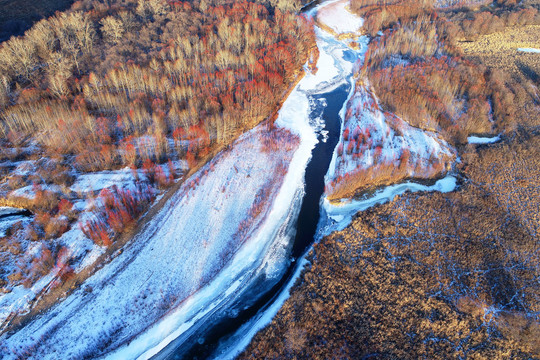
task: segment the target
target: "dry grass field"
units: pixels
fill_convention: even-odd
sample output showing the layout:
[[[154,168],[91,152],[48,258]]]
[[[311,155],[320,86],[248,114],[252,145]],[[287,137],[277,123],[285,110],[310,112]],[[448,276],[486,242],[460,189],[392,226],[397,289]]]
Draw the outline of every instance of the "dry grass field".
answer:
[[[540,70],[540,54],[518,51],[518,48],[533,48],[540,49],[540,25],[529,25],[522,27],[507,28],[505,31],[481,36],[476,41],[470,42],[460,42],[459,45],[466,56],[479,58],[484,65],[495,68],[503,69],[510,72],[515,76],[519,77],[524,76],[530,78],[534,81],[539,82]],[[524,71],[527,67],[531,73]]]
[[[516,91],[516,106],[522,110],[516,112],[516,122],[522,126],[536,127],[540,125],[540,117],[537,113],[540,98],[536,88],[540,85],[540,53],[518,51],[519,48],[531,48],[540,49],[540,25],[527,25],[529,26],[507,28],[503,31],[481,36],[475,42],[457,42],[465,56],[482,64],[491,70],[507,73],[515,83],[519,83],[521,87]]]
[[[520,143],[510,141],[488,146],[469,146],[464,152],[463,183],[458,191],[451,193],[406,194],[390,203],[359,213],[348,228],[324,238],[315,248],[311,256],[312,265],[305,271],[288,300],[269,326],[259,333],[241,358],[245,359],[308,358],[327,358],[332,353],[336,359],[366,358],[387,359],[450,359],[463,358],[486,359],[537,359],[540,355],[539,339],[540,288],[537,280],[540,273],[538,234],[540,227],[539,180],[540,138],[537,134],[521,139]]]

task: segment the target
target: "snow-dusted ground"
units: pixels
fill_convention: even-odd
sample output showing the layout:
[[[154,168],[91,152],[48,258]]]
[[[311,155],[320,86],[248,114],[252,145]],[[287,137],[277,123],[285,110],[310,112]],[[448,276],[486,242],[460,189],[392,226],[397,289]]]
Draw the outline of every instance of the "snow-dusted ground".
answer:
[[[136,188],[137,179],[146,180],[143,170],[134,171],[127,167],[123,169],[81,174],[77,174],[75,183],[67,190],[78,194],[77,198],[73,203],[73,209],[80,213],[78,220],[71,225],[71,229],[66,232],[56,239],[48,241],[49,249],[57,245],[64,248],[65,256],[69,257],[71,268],[78,273],[88,266],[93,264],[98,257],[105,252],[105,248],[97,245],[81,232],[81,225],[92,216],[92,209],[95,204],[94,195],[113,186],[132,190]],[[8,288],[9,292],[0,293],[0,325],[12,314],[26,312],[34,299],[40,296],[57,274],[59,269],[54,266],[49,273],[27,288],[21,284]],[[16,237],[17,245],[20,249],[20,253],[14,256],[4,253],[2,261],[3,270],[9,274],[16,272],[18,266],[29,264],[47,248],[42,246],[37,242],[33,242],[23,237]],[[30,222],[32,217],[24,216],[17,216],[0,219],[0,238],[6,235],[6,230],[14,224],[21,220],[26,227]],[[28,185],[10,192],[8,197],[33,199],[36,194],[34,185]],[[35,172],[35,160],[18,162],[13,173],[26,176]],[[40,189],[55,193],[62,193],[66,191],[57,184],[39,185]],[[173,171],[177,173],[186,169],[187,163],[181,159],[171,163]],[[0,211],[0,216],[15,212],[20,212],[21,209],[2,207]],[[161,166],[165,176],[169,177],[169,166],[167,164]],[[42,163],[47,159],[41,159]]]
[[[331,164],[326,180],[329,194],[344,185],[348,186],[357,179],[353,178],[359,175],[366,181],[363,185],[369,185],[369,181],[377,181],[378,176],[377,167],[384,166],[391,169],[397,169],[403,165],[403,177],[428,178],[443,175],[448,171],[455,158],[455,150],[451,148],[449,144],[435,133],[422,130],[411,126],[401,119],[394,115],[382,112],[367,80],[357,86],[351,90],[350,100],[346,102],[341,114],[344,121],[341,138]],[[372,174],[364,176],[370,170]]]
[[[362,66],[369,38],[363,35],[354,41],[360,46],[354,50],[348,47],[349,40],[328,39],[328,34],[317,32],[318,38],[332,44],[337,47],[347,48],[347,51],[333,52],[334,64],[338,64],[342,76],[351,83],[350,94],[340,113],[342,121],[342,135],[334,153],[325,181],[328,185],[321,203],[321,216],[317,236],[321,237],[348,225],[354,214],[377,204],[383,203],[407,191],[438,191],[447,192],[455,189],[456,179],[452,176],[448,175],[431,186],[423,185],[410,181],[385,187],[361,200],[343,199],[338,202],[331,203],[327,197],[338,179],[342,179],[348,174],[373,168],[375,176],[378,165],[383,164],[398,167],[404,151],[408,152],[408,162],[416,166],[410,166],[408,177],[429,177],[433,160],[443,161],[441,175],[445,174],[456,159],[456,151],[437,134],[412,127],[394,115],[382,112],[367,79],[362,79],[362,83],[356,86],[357,79],[353,77],[353,68],[346,66],[347,62]],[[314,9],[320,22],[328,21],[327,26],[332,28],[331,24],[337,19],[354,17],[341,2],[329,1]],[[325,13],[325,7],[332,8],[330,17],[319,16]],[[359,17],[357,23],[362,23]],[[351,60],[351,51],[354,55]]]
[[[363,26],[363,19],[353,14],[349,11],[350,1],[348,0],[338,0],[325,3],[324,6],[317,11],[317,20],[324,24],[337,34],[344,34],[355,33]]]
[[[25,217],[21,216],[14,216],[4,219],[0,219],[0,238],[6,236],[6,232],[11,226],[17,222],[25,219]]]
[[[264,151],[261,138],[268,130],[260,126],[240,138],[230,151],[224,152],[183,185],[181,189],[118,257],[86,281],[82,287],[50,311],[12,335],[3,334],[0,351],[13,358],[29,349],[32,358],[76,358],[111,350],[131,340],[131,345],[110,356],[118,358],[133,358],[155,346],[175,329],[170,327],[175,314],[189,322],[212,307],[208,304],[242,283],[244,271],[272,261],[263,255],[275,238],[271,236],[284,220],[297,191],[302,188],[303,174],[315,137],[302,143],[297,151],[294,141],[276,151]],[[181,307],[164,321],[149,329],[141,341],[133,337],[150,326],[168,311],[180,303]],[[218,281],[210,282],[226,264],[227,270]],[[283,188],[280,178],[290,164],[293,171],[287,172]],[[228,262],[233,254],[237,255],[232,262]],[[287,123],[287,119],[282,119],[277,123]],[[305,120],[294,113],[296,119]],[[297,102],[292,107],[298,111]],[[260,189],[268,189],[266,195]]]
[[[436,8],[451,8],[455,7],[472,6],[478,6],[487,4],[493,2],[490,0],[437,0],[434,3],[434,4]]]
[[[316,33],[321,40],[342,51],[334,51],[326,55],[332,57],[335,64],[334,69],[325,65],[331,61],[327,60],[321,67],[327,72],[338,71],[345,80],[350,82],[351,86],[350,94],[341,111],[340,115],[343,121],[342,136],[334,154],[325,180],[330,193],[343,182],[353,182],[352,177],[371,171],[373,178],[377,176],[376,166],[398,167],[402,162],[406,163],[407,177],[429,178],[436,174],[444,175],[455,158],[455,151],[437,134],[412,127],[395,115],[381,112],[377,98],[366,78],[359,85],[353,75],[354,66],[362,66],[369,38],[361,35],[355,42],[355,50],[348,46],[350,40],[338,40],[320,30]],[[328,7],[339,10],[328,20],[340,19],[339,14],[343,12],[345,18],[355,16],[346,10],[345,6],[335,8],[336,4],[344,4],[341,2],[324,3],[321,13]],[[436,158],[437,165],[440,170],[434,168],[432,163]],[[326,21],[326,17],[317,16],[320,22]]]
[[[80,175],[75,182],[70,188],[73,191],[79,193],[86,193],[99,191],[106,188],[109,188],[115,185],[121,187],[131,187],[135,182],[134,171],[128,167],[123,168],[123,169],[111,171],[103,171]],[[188,170],[187,163],[183,160],[179,160],[172,162],[173,168],[177,173]],[[162,168],[165,173],[169,170],[165,164]],[[144,176],[141,170],[138,170],[138,177]],[[164,175],[168,176],[168,172]]]
[[[540,49],[536,48],[518,48],[517,50],[521,52],[534,53],[540,53]]]
[[[24,221],[28,217],[23,215],[18,215],[21,211],[21,209],[10,207],[0,207],[0,238],[4,237],[7,229],[13,224],[19,221]]]

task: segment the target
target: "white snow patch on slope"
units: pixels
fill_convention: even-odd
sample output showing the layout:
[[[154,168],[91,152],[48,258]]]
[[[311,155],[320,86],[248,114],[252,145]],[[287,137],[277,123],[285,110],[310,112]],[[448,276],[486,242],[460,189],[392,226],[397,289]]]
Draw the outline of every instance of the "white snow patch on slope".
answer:
[[[11,207],[0,206],[0,216],[4,216],[13,215],[18,213],[21,212],[21,209],[17,208]]]
[[[501,138],[499,135],[498,136],[492,137],[487,137],[469,136],[467,139],[469,144],[486,144],[498,142]]]
[[[540,53],[540,49],[536,48],[518,48],[517,50],[521,52],[534,53]]]
[[[78,177],[75,183],[71,186],[71,190],[77,192],[90,192],[99,191],[103,189],[112,187],[114,185],[120,186],[123,184],[133,183],[135,179],[133,171],[128,167],[119,170],[94,172],[96,173],[83,174]]]
[[[424,164],[423,168],[427,170],[429,158],[440,158],[444,156],[455,157],[455,152],[448,143],[433,132],[425,131],[411,126],[401,119],[394,116],[392,120],[394,125],[390,126],[388,117],[393,115],[384,113],[379,109],[378,100],[372,92],[369,83],[365,79],[365,85],[357,86],[351,98],[346,102],[341,114],[344,119],[342,134],[340,140],[339,151],[335,152],[326,180],[327,184],[336,179],[360,170],[364,170],[381,163],[394,163],[396,167],[400,165],[400,158],[405,151],[410,152],[410,159],[417,163]],[[418,176],[422,175],[410,171],[409,176]],[[349,135],[345,139],[345,130]]]

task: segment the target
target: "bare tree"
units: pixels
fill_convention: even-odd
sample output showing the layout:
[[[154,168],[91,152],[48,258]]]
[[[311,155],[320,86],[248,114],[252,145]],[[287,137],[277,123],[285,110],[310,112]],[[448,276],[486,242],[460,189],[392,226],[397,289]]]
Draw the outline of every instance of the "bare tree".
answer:
[[[144,19],[148,19],[152,17],[164,15],[169,9],[168,4],[163,0],[139,0],[137,5],[136,12],[140,16]]]
[[[88,15],[80,12],[68,13],[70,14],[63,13],[58,17],[54,19],[54,23],[55,27],[62,51],[72,59],[78,71],[80,70],[80,63],[84,55],[89,55],[93,47],[95,36],[95,31],[93,27],[93,24]]]
[[[73,65],[68,59],[64,57],[61,53],[56,52],[51,55],[51,61],[47,70],[47,79],[49,84],[49,88],[55,96],[60,97],[67,95],[68,92],[67,81],[72,74]]]
[[[199,4],[199,8],[202,12],[206,12],[206,11],[208,8],[208,4],[206,0],[201,0]]]
[[[102,26],[102,31],[106,39],[112,43],[116,43],[121,38],[125,31],[123,21],[112,16],[109,16],[99,21]]]
[[[44,61],[49,61],[50,56],[57,46],[57,42],[58,40],[53,29],[53,27],[50,21],[45,19],[35,24],[30,30],[25,33],[25,38],[29,41],[35,46],[36,50],[37,56]]]
[[[10,82],[8,77],[4,75],[0,75],[0,108],[3,107],[7,106],[9,104],[10,86]]]
[[[129,32],[135,29],[138,25],[136,19],[134,15],[131,11],[120,11],[118,14],[122,22],[124,29],[125,32]]]
[[[35,54],[35,49],[34,44],[23,40],[23,38],[11,38],[4,46],[0,55],[1,61],[5,64],[1,67],[4,67],[16,77],[20,77],[25,80],[29,80],[33,71],[37,64],[38,60]]]

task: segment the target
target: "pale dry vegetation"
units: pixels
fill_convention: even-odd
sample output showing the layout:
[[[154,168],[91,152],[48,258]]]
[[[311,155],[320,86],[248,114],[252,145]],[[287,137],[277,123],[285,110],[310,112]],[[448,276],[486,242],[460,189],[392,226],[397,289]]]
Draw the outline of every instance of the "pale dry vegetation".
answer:
[[[511,131],[514,127],[516,89],[521,90],[522,85],[508,81],[504,73],[497,71],[491,71],[482,64],[474,63],[462,57],[448,28],[449,24],[445,19],[440,19],[435,15],[424,14],[409,20],[387,32],[370,44],[363,70],[372,82],[377,95],[381,100],[384,109],[397,115],[414,126],[441,133],[452,143],[464,143],[469,134],[488,134],[495,132]]]
[[[464,158],[463,183],[457,193],[408,194],[394,201],[359,214],[349,227],[321,240],[310,257],[312,264],[303,274],[300,281],[283,307],[269,326],[258,334],[241,358],[345,358],[416,359],[483,358],[504,359],[513,358],[526,359],[540,356],[537,339],[540,333],[540,302],[538,243],[539,217],[539,138],[538,134],[521,140],[520,144],[507,142],[491,147],[469,147]],[[297,342],[281,340],[288,339],[295,334]]]
[[[534,91],[528,83],[509,78],[504,67],[494,68],[489,62],[477,61],[461,51],[469,46],[461,40],[470,38],[469,33],[477,35],[507,29],[510,34],[517,31],[530,33],[529,40],[523,39],[523,44],[535,42],[534,26],[523,27],[528,24],[537,24],[540,20],[537,3],[531,2],[498,2],[489,7],[464,7],[448,10],[434,10],[432,4],[424,3],[420,6],[405,7],[406,2],[390,1],[380,5],[367,1],[353,1],[352,6],[359,14],[366,16],[366,23],[378,25],[367,29],[371,34],[388,29],[385,33],[371,42],[363,70],[372,81],[377,95],[381,100],[385,110],[395,113],[413,125],[442,132],[449,141],[459,143],[464,142],[467,135],[472,133],[481,134],[511,131],[515,128],[516,104],[533,95]],[[536,70],[530,68],[528,64],[520,64],[533,78]]]
[[[526,25],[538,25],[540,22],[540,4],[536,1],[526,1],[505,0],[501,1],[493,1],[485,4],[485,6],[463,6],[452,9],[439,9],[451,23],[449,31],[458,39],[468,41],[474,40],[479,36],[501,31],[510,27],[522,27]]]
[[[540,54],[521,52],[517,48],[540,48],[540,25],[529,25],[528,26],[507,28],[503,31],[488,35],[481,36],[472,42],[461,42],[457,45],[463,50],[465,56],[480,62],[493,71],[503,71],[509,74],[508,81],[516,82],[522,85],[516,89],[516,107],[524,110],[516,113],[517,122],[523,126],[538,126],[540,120],[539,116],[533,116],[536,106],[540,103],[540,99],[537,88],[540,84]]]

